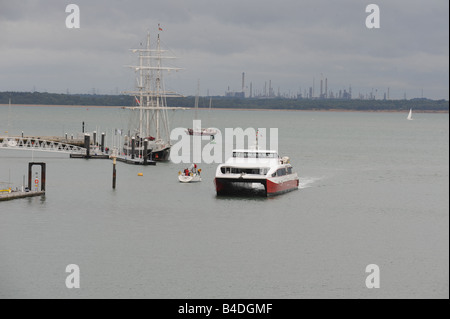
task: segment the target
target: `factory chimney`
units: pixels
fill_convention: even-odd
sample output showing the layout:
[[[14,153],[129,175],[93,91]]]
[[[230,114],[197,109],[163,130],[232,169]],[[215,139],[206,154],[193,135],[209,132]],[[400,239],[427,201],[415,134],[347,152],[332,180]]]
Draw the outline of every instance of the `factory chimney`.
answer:
[[[323,81],[321,78],[320,85],[320,98],[323,98]]]

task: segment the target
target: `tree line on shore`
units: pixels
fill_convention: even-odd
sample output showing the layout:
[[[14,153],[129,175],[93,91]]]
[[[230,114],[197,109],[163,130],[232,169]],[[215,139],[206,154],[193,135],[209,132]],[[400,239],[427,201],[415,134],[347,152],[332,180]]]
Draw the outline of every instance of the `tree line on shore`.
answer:
[[[233,98],[217,96],[211,98],[212,107],[217,108],[267,109],[302,110],[345,110],[368,111],[404,111],[412,108],[417,111],[436,111],[449,112],[449,100],[443,100],[418,99],[404,100],[365,100],[353,99],[349,100],[329,99],[297,99],[275,98],[268,99],[248,98]],[[115,106],[119,107],[128,106],[132,106],[136,104],[134,97],[125,95],[105,95],[83,94],[63,94],[32,92],[0,92],[0,104],[8,104],[10,99],[12,104],[19,105],[65,105],[98,106]],[[195,97],[189,96],[190,97],[168,98],[168,105],[175,107],[193,107],[195,102]],[[200,100],[199,107],[209,108],[210,98],[202,97]]]

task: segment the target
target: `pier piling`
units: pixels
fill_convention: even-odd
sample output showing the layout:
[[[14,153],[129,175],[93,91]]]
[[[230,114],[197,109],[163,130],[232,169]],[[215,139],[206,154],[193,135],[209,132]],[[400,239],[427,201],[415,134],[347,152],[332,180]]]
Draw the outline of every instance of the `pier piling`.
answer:
[[[90,136],[89,134],[85,134],[84,145],[84,146],[86,149],[86,158],[89,158],[90,156]]]
[[[148,141],[146,138],[144,141],[144,150],[143,157],[144,155],[143,162],[144,160],[144,165],[147,165],[148,161]]]
[[[134,159],[135,159],[135,137],[132,137],[132,151],[131,158]]]
[[[101,152],[103,153],[105,150],[105,133],[102,133],[101,140]]]
[[[116,179],[117,175],[116,170],[116,158],[114,155],[113,160],[113,175],[112,188],[115,189],[116,187]]]

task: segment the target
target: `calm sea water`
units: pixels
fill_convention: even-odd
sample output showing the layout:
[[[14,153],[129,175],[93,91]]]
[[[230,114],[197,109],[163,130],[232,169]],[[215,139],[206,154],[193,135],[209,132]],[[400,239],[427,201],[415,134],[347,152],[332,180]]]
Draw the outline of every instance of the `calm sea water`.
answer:
[[[415,121],[406,121],[406,114],[394,113],[252,111],[215,110],[199,112],[205,126],[279,128],[279,150],[282,155],[289,155],[301,179],[300,190],[273,198],[232,197],[216,198],[213,182],[216,165],[200,165],[203,171],[203,182],[195,184],[179,184],[176,174],[185,166],[162,162],[154,167],[136,167],[118,163],[118,187],[114,192],[111,188],[112,163],[107,160],[72,160],[65,155],[23,151],[0,150],[0,181],[20,186],[30,160],[45,161],[48,166],[46,198],[33,198],[0,203],[0,298],[286,298],[449,298],[449,114],[414,114]],[[105,108],[15,107],[2,106],[0,110],[0,131],[14,134],[59,135],[81,131],[81,122],[85,120],[87,130],[109,131],[127,126],[128,116],[125,110]],[[81,269],[81,289],[67,290],[65,267],[76,263]],[[368,264],[378,264],[381,274],[381,289],[367,289],[365,268]],[[171,115],[172,126],[191,127],[193,112],[181,111]]]

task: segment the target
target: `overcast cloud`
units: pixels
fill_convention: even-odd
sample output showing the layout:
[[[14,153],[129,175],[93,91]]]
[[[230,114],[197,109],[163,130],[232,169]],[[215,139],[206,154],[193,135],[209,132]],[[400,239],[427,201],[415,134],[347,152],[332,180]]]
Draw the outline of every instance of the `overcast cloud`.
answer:
[[[164,44],[180,58],[175,64],[185,69],[167,77],[168,86],[186,95],[195,95],[198,78],[201,86],[201,94],[223,95],[229,86],[232,91],[241,91],[241,73],[246,72],[246,86],[252,82],[254,92],[263,89],[265,82],[271,80],[275,91],[297,93],[311,87],[315,77],[317,96],[320,78],[328,78],[328,88],[336,92],[352,85],[354,94],[376,92],[379,99],[390,88],[391,98],[420,97],[422,89],[425,97],[436,99],[449,99],[449,2],[445,0],[378,0],[374,1],[346,0],[274,0],[168,0],[160,1],[138,0],[67,0],[0,0],[0,91],[36,91],[86,93],[96,88],[97,92],[109,94],[130,89],[134,86],[134,73],[123,66],[137,63],[128,49],[136,47],[145,40],[147,29],[155,36],[159,22],[163,28],[162,37]],[[65,8],[70,2],[79,5],[81,12],[81,29],[67,29]],[[381,12],[381,29],[367,29],[365,7],[371,3],[379,4]]]

